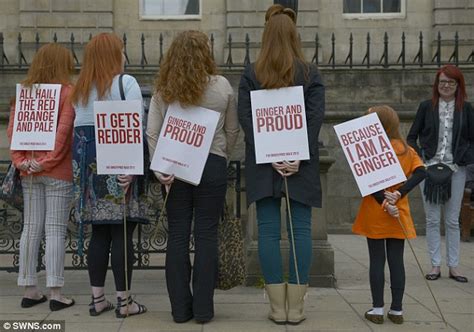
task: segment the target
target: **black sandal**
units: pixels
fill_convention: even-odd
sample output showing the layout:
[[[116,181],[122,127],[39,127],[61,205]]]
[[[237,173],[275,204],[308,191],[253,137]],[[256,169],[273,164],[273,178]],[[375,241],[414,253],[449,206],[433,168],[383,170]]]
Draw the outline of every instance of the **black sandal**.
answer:
[[[113,304],[109,301],[107,301],[107,305],[103,310],[99,311],[96,310],[95,305],[101,303],[105,301],[105,295],[103,294],[98,297],[91,296],[92,300],[90,304],[89,305],[89,310],[90,316],[98,316],[103,313],[114,309],[115,308]]]
[[[133,300],[131,296],[128,296],[128,299],[124,299],[119,297],[117,297],[117,308],[115,309],[115,313],[117,318],[125,318],[129,316],[138,315],[147,312],[147,307]],[[138,307],[138,312],[128,312],[128,314],[123,314],[120,312],[120,308],[125,307],[134,303],[136,303]]]
[[[434,273],[429,273],[425,275],[425,278],[428,280],[433,281],[439,279],[441,276],[441,272],[437,273],[438,274]]]
[[[449,278],[454,279],[455,281],[463,283],[467,283],[468,281],[469,280],[465,277],[460,275],[455,275],[457,276],[450,274],[449,273]]]

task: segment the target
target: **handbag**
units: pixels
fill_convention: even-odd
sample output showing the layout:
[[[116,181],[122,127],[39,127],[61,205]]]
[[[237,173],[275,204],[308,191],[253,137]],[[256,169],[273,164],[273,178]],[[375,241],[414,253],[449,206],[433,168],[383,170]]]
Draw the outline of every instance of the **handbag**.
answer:
[[[227,205],[224,206],[224,215],[219,222],[218,227],[218,273],[216,289],[227,290],[243,284],[246,276],[246,269],[244,251],[244,246],[242,234],[241,222],[240,218],[233,216],[229,213],[229,209]]]
[[[450,199],[451,195],[451,182],[453,171],[449,166],[443,163],[437,163],[426,168],[426,175],[423,192],[427,201],[436,204],[443,204]]]
[[[23,193],[21,179],[19,170],[11,163],[6,173],[2,183],[0,194],[0,199],[6,202],[6,203],[19,210],[23,210]]]

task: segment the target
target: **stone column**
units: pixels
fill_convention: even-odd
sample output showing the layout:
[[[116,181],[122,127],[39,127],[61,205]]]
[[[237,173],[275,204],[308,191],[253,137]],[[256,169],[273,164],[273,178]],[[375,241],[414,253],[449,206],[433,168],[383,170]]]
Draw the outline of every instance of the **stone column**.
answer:
[[[309,285],[313,287],[335,287],[334,264],[334,251],[327,239],[327,223],[325,206],[327,190],[327,174],[335,159],[329,156],[328,151],[324,148],[320,148],[320,164],[322,195],[323,208],[319,209],[313,209],[312,218],[312,263],[310,271]],[[263,280],[263,276],[260,267],[258,253],[256,214],[255,204],[252,204],[248,209],[247,213],[243,212],[243,221],[246,222],[245,226],[246,256],[247,272],[246,285],[254,285]],[[286,224],[284,220],[286,213],[286,206],[282,203],[282,233],[281,250],[283,258],[284,275],[288,275],[288,267],[289,245],[288,239],[286,235]],[[242,208],[245,210],[245,203]]]

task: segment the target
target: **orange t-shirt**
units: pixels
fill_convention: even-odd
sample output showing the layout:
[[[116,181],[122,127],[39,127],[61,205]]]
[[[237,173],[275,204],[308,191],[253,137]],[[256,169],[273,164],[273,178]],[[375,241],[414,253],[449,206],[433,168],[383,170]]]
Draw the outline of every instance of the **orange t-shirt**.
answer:
[[[356,234],[362,235],[372,239],[380,239],[389,238],[404,239],[406,238],[402,229],[396,218],[389,215],[376,200],[371,194],[362,199],[358,214],[351,230]],[[396,153],[404,173],[408,179],[415,169],[424,165],[420,158],[413,148],[409,147],[405,154],[399,155],[405,148],[403,144],[398,140],[391,140],[391,143]],[[416,235],[410,211],[407,194],[396,203],[399,210],[401,224],[402,222],[409,238],[415,238]],[[385,190],[393,191],[400,187],[402,184],[396,185]]]

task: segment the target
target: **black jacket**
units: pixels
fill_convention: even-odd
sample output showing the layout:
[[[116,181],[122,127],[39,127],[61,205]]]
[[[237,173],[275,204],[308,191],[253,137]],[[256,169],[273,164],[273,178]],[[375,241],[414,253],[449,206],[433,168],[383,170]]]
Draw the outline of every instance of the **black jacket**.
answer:
[[[426,100],[420,104],[413,123],[408,134],[407,139],[408,144],[413,147],[424,160],[429,160],[435,156],[437,149],[439,130],[439,111],[437,106],[433,109],[431,100]],[[465,102],[462,111],[454,111],[452,139],[452,147],[454,163],[460,166],[463,166],[474,163],[474,112],[470,103]],[[462,122],[460,130],[460,115],[462,115]],[[456,145],[459,136],[459,142],[456,148]]]
[[[303,86],[310,155],[310,160],[302,161],[298,172],[288,178],[288,190],[291,198],[301,203],[316,207],[321,207],[321,185],[319,173],[319,161],[318,138],[324,115],[325,107],[325,89],[319,72],[315,66],[311,66],[306,80],[303,65],[299,65],[296,69],[294,86]],[[263,89],[256,78],[253,64],[247,66],[242,75],[239,87],[238,106],[239,121],[245,134],[246,151],[245,170],[247,202],[248,205],[260,199],[267,197],[282,197],[284,193],[284,183],[281,176],[272,168],[271,164],[256,164],[253,131],[250,91]]]

